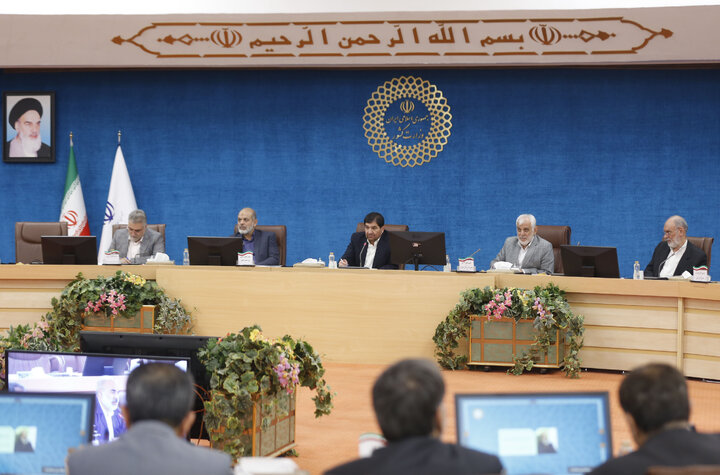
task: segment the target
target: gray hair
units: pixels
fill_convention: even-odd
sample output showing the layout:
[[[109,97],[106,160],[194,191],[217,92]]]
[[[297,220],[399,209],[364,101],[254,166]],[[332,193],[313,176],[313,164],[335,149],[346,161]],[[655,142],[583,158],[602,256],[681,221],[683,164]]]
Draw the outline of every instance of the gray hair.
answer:
[[[688,229],[688,225],[685,219],[678,215],[676,215],[669,218],[676,227],[684,229],[686,233]]]
[[[144,211],[140,209],[137,209],[129,213],[128,218],[128,222],[136,223],[140,223],[147,224],[147,220],[146,215]]]
[[[532,229],[536,229],[536,218],[531,214],[522,214],[517,217],[516,222],[516,226],[519,226],[521,222],[528,221],[530,222]]]

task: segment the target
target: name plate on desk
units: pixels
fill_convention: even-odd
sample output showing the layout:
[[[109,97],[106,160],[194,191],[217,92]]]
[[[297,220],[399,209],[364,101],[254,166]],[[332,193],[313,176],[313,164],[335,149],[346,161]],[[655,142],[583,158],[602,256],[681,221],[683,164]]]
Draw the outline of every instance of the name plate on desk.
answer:
[[[476,268],[474,262],[474,258],[467,258],[463,259],[459,259],[458,262],[457,272],[476,272]]]
[[[254,253],[250,251],[242,252],[238,253],[237,262],[237,266],[254,266]]]
[[[710,282],[712,277],[708,275],[708,267],[706,266],[693,267],[693,274],[691,278],[692,281],[701,282]]]

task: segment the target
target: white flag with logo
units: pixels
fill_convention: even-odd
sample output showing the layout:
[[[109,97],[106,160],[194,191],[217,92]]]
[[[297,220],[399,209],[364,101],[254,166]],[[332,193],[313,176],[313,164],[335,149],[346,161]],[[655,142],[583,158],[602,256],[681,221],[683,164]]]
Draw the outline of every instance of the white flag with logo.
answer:
[[[137,206],[129,175],[120,145],[118,145],[113,167],[109,191],[105,211],[104,221],[99,248],[98,263],[102,263],[103,257],[109,246],[112,240],[112,230],[113,224],[127,224],[128,217],[129,213],[137,209]]]

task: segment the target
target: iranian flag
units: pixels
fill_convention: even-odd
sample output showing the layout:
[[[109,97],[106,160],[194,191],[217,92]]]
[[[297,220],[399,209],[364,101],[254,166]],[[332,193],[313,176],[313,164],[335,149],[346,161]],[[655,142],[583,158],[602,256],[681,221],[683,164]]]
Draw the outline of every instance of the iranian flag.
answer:
[[[59,221],[64,221],[68,223],[68,236],[90,235],[87,214],[80,179],[78,174],[72,139],[72,136],[70,139],[70,150],[68,167],[64,192]]]
[[[128,214],[137,209],[137,205],[125,160],[120,145],[118,145],[113,166],[109,191],[105,211],[104,221],[99,249],[98,259],[98,263],[102,263],[105,251],[107,251],[112,241],[112,230],[113,224],[128,224]]]

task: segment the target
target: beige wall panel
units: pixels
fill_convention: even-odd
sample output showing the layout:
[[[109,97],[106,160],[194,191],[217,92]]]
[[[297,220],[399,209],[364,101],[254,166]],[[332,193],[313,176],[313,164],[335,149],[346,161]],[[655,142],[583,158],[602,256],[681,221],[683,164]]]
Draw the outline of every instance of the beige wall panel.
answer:
[[[645,352],[625,350],[617,350],[598,348],[592,348],[588,347],[583,349],[580,354],[582,361],[581,366],[584,368],[603,369],[630,370],[643,364],[654,362],[659,362],[673,365],[677,364],[675,354],[667,354],[655,352]]]
[[[684,351],[686,355],[695,355],[716,357],[720,358],[720,335],[702,334],[684,335]]]
[[[568,293],[567,298],[571,304],[598,304],[602,305],[607,304],[646,307],[658,307],[673,308],[677,307],[677,297],[622,295],[598,294]]]
[[[649,328],[672,330],[677,329],[677,309],[661,307],[644,308],[640,306],[616,305],[611,304],[603,305],[570,303],[573,312],[581,314],[585,317],[584,324],[589,325],[616,327],[626,327]]]
[[[684,358],[684,373],[690,377],[703,378],[715,380],[720,380],[720,359],[710,359]]]
[[[644,350],[670,352],[677,352],[677,341],[675,332],[622,328],[624,329],[608,329],[597,327],[586,328],[584,343],[587,347],[595,347]]]
[[[59,297],[59,292],[43,289],[18,289],[12,291],[4,292],[0,292],[0,308],[50,308],[52,297]]]
[[[60,280],[68,282],[74,279],[78,273],[82,273],[86,278],[93,278],[99,275],[108,276],[115,274],[119,270],[121,270],[139,275],[147,279],[155,279],[156,269],[168,266],[149,265],[135,266],[103,266],[81,265],[16,265],[14,266],[0,266],[0,282],[7,280]]]
[[[689,309],[685,308],[685,330],[691,332],[717,333],[720,334],[720,314],[712,311]]]
[[[40,321],[42,316],[46,314],[49,310],[49,308],[45,310],[33,309],[1,310],[0,311],[0,328],[8,328],[10,325],[15,326],[19,324],[26,324]]]
[[[30,286],[35,289],[39,289],[39,288],[56,290],[59,294],[69,281],[65,280],[50,279],[46,280],[32,280],[30,285],[27,279],[23,280],[13,280],[0,278],[0,292],[8,290],[28,288]]]
[[[234,269],[226,270],[192,268],[188,269],[170,269],[158,271],[158,283],[172,295],[183,296],[183,303],[198,308],[196,333],[207,335],[221,335],[254,323],[260,324],[268,335],[275,337],[288,333],[297,337],[306,337],[329,361],[387,363],[406,356],[432,357],[434,349],[432,338],[437,325],[457,303],[461,290],[493,284],[492,277],[483,275],[461,276],[439,273],[410,274],[406,272],[339,270],[319,269]]]
[[[686,298],[684,301],[685,308],[698,309],[702,310],[715,311],[720,316],[720,293],[715,298],[718,300],[702,300],[698,299]]]

